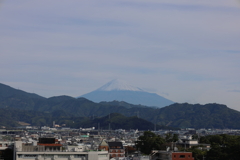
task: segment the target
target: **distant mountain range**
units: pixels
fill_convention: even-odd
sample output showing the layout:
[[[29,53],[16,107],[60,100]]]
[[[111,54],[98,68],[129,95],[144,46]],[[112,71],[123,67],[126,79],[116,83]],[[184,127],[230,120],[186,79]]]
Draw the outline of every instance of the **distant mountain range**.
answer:
[[[121,101],[117,101],[96,103],[84,98],[75,98],[67,96],[58,96],[49,98],[45,98],[33,93],[29,93],[19,90],[13,88],[4,84],[0,84],[0,126],[17,126],[19,121],[35,125],[42,126],[46,125],[51,126],[53,120],[58,124],[66,124],[67,126],[79,128],[80,127],[89,127],[96,126],[97,122],[100,123],[102,128],[108,128],[109,121],[114,124],[113,129],[121,128],[124,129],[130,128],[135,129],[153,129],[154,124],[157,124],[157,129],[164,128],[187,128],[191,127],[196,128],[223,128],[240,129],[240,112],[231,109],[224,105],[218,104],[208,104],[204,105],[183,103],[183,104],[176,103],[162,108],[156,108],[139,105],[135,105]],[[105,118],[110,114],[111,119]],[[115,118],[111,115],[115,115],[119,118]]]
[[[104,101],[108,102],[113,101],[122,101],[133,104],[138,105],[142,105],[156,107],[164,107],[173,104],[174,102],[163,97],[155,93],[150,93],[143,90],[137,87],[132,86],[123,81],[115,79],[109,82],[98,89],[89,93],[80,96],[88,99],[94,102],[98,103]]]

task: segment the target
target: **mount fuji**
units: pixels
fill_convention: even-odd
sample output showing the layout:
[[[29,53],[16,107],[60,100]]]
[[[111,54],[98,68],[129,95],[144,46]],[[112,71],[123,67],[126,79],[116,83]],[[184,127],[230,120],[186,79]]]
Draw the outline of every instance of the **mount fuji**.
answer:
[[[163,107],[173,104],[174,102],[163,97],[155,93],[150,93],[143,90],[137,87],[132,86],[123,81],[119,80],[116,79],[109,82],[96,90],[81,96],[79,97],[83,97],[97,103],[104,101],[108,101],[107,102],[116,100],[117,101],[124,101],[128,103],[137,105],[140,104],[145,106],[158,107],[160,108]]]

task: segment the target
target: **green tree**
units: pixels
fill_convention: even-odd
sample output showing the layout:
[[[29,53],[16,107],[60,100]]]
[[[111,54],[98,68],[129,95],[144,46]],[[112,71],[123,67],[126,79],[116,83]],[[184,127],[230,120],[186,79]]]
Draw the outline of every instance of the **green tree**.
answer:
[[[162,146],[165,142],[165,141],[161,136],[157,135],[154,133],[150,131],[146,131],[145,130],[144,135],[139,137],[139,141],[137,143],[137,148],[140,149],[141,152],[145,154],[150,154],[152,150],[158,150],[162,149],[163,146]]]
[[[165,141],[168,142],[174,142],[178,141],[178,134],[167,133],[165,136]]]
[[[239,160],[240,154],[239,147],[240,149],[240,136],[238,136],[222,134],[223,135],[214,135],[206,136],[205,138],[201,138],[202,142],[206,141],[210,143],[211,144],[211,148],[207,153],[206,158],[207,156],[207,160]]]
[[[193,134],[195,135],[192,135],[192,139],[198,139],[198,135],[197,134]]]
[[[214,143],[211,145],[211,149],[207,152],[206,158],[207,156],[207,160],[224,160],[228,159],[226,156],[226,155],[223,150],[223,148],[218,144]]]
[[[203,150],[197,148],[197,147],[193,147],[186,150],[188,152],[192,152],[194,159],[195,160],[202,160],[204,156],[205,158],[206,156],[207,151],[203,151]]]
[[[174,142],[178,141],[179,135],[178,134],[174,134],[172,138],[173,143]]]

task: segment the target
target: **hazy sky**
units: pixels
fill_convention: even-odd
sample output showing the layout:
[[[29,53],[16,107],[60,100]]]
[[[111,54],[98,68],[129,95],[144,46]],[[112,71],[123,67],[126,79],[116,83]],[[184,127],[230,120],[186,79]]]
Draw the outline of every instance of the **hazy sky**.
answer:
[[[203,0],[199,1],[187,0],[67,0],[0,0],[0,82],[28,92],[33,92],[45,97],[64,95],[76,97],[94,90],[100,87],[113,79],[121,79],[134,86],[141,88],[146,91],[156,93],[175,102],[184,102],[205,104],[210,103],[216,103],[225,104],[229,107],[240,111],[240,0]]]

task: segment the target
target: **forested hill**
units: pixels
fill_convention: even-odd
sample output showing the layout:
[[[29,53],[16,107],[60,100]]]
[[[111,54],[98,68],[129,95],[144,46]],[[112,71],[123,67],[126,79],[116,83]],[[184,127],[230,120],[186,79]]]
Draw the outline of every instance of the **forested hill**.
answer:
[[[45,98],[34,94],[15,89],[5,85],[0,84],[0,108],[14,108],[18,110],[24,110],[37,111],[43,113],[41,114],[55,113],[55,115],[63,117],[93,117],[98,118],[103,117],[111,113],[119,113],[127,117],[135,116],[146,120],[159,125],[165,125],[171,127],[177,127],[184,128],[188,127],[201,128],[227,128],[240,129],[240,124],[238,123],[240,120],[240,112],[231,109],[224,105],[218,104],[208,104],[204,105],[196,104],[190,104],[186,103],[180,104],[176,103],[172,105],[162,108],[154,108],[145,106],[128,104],[129,103],[115,101],[111,102],[107,102],[95,103],[84,98],[75,98],[67,96],[58,96],[49,98]],[[48,120],[42,120],[41,124]]]
[[[61,125],[65,124],[67,127],[76,128],[81,128],[79,127],[86,128],[95,127],[97,130],[99,126],[101,130],[102,129],[116,129],[127,129],[150,130],[154,130],[154,124],[146,120],[139,118],[135,116],[129,117],[124,116],[118,113],[112,113],[109,117],[109,115],[102,117],[96,117],[98,118],[90,117],[76,117],[66,114],[62,111],[55,111],[51,113],[45,113],[37,111],[24,110],[20,110],[12,108],[2,108],[0,111],[0,127],[16,127],[21,125],[19,124],[38,126],[52,126],[52,122],[54,121],[58,124]],[[158,129],[174,129],[174,128],[163,126],[156,125]]]
[[[167,122],[169,126],[181,127],[206,128],[240,128],[240,123],[236,123],[240,121],[240,112],[237,111],[229,108],[225,105],[217,104],[216,103],[203,105],[197,104],[187,104],[189,103],[177,104],[178,103],[162,108],[157,115],[158,119],[161,123],[162,124],[167,124]]]

